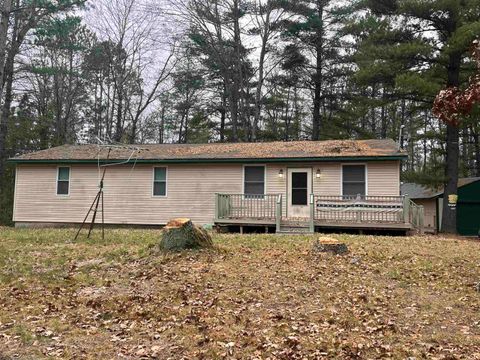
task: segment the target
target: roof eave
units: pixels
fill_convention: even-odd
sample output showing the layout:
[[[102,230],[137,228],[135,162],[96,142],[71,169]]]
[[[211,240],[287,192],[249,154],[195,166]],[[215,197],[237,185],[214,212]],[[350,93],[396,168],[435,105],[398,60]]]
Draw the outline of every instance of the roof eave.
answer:
[[[351,156],[317,157],[287,158],[214,158],[184,159],[132,159],[127,162],[127,159],[117,159],[113,160],[99,159],[101,160],[93,159],[25,159],[13,158],[8,160],[9,163],[20,164],[97,164],[99,161],[101,164],[110,163],[136,163],[140,164],[151,163],[247,163],[269,163],[292,162],[327,162],[350,161],[354,162],[365,161],[377,161],[400,160],[404,160],[409,156],[405,154],[399,154],[397,155],[375,156]]]

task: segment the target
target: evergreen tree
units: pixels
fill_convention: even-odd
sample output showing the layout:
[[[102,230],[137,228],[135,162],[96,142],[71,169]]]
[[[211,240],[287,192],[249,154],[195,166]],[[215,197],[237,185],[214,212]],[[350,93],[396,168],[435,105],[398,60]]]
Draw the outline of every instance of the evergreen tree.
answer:
[[[381,24],[381,32],[373,32],[363,43],[364,53],[369,55],[373,62],[383,68],[389,68],[394,75],[395,86],[402,91],[406,98],[432,105],[435,94],[441,86],[462,86],[468,77],[464,70],[468,70],[462,63],[471,43],[480,32],[480,9],[476,0],[455,0],[435,1],[413,0],[409,1],[393,0],[387,2],[379,0],[367,0],[359,3],[359,10],[368,10],[362,21],[368,23]],[[449,196],[457,192],[459,164],[459,127],[453,124],[446,124],[446,148],[444,205],[442,220],[442,229],[446,232],[456,232],[456,212],[454,207],[450,207],[448,203]],[[375,68],[370,72],[379,72]]]
[[[310,74],[309,88],[313,95],[313,104],[311,138],[316,141],[325,137],[322,133],[325,125],[324,123],[327,116],[332,114],[326,114],[323,108],[328,105],[326,100],[329,95],[327,90],[338,84],[338,74],[336,65],[339,55],[340,39],[334,34],[339,23],[336,9],[330,0],[297,0],[293,1],[285,1],[284,6],[294,15],[291,20],[285,21],[286,29],[285,35],[287,39],[294,40],[296,44],[312,61],[305,64],[307,73]]]

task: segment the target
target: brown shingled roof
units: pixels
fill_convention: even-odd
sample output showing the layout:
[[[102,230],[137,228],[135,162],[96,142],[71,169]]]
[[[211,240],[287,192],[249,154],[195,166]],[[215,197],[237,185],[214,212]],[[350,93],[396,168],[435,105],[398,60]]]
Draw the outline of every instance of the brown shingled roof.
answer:
[[[256,143],[221,143],[199,144],[153,144],[137,145],[140,149],[132,157],[141,160],[218,160],[241,159],[280,159],[362,157],[402,157],[406,155],[403,151],[399,151],[398,146],[393,140],[387,139],[383,140],[339,140],[317,141],[272,142]],[[108,148],[95,145],[65,145],[23,155],[10,159],[15,162],[30,161],[47,161],[90,160],[106,159]],[[109,159],[114,160],[127,160],[132,152],[127,148],[112,148]]]

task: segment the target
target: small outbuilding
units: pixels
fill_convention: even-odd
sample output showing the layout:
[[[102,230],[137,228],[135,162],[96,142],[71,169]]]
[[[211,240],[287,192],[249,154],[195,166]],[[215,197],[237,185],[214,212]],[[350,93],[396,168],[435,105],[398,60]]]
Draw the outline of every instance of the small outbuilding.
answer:
[[[469,178],[460,178],[458,183],[457,220],[457,230],[460,235],[471,236],[475,236],[479,235],[480,229],[480,177],[471,177]],[[435,233],[441,230],[443,199],[443,190],[429,188],[420,184],[412,183],[403,183],[401,186],[401,194],[410,198],[418,205],[424,206],[424,221],[425,231]]]

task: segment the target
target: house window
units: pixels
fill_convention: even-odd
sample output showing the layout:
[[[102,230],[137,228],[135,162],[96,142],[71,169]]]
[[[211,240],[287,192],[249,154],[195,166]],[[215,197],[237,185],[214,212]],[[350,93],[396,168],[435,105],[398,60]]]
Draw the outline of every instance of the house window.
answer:
[[[167,192],[167,168],[165,167],[155,167],[154,170],[153,192],[154,197],[155,196],[166,196]]]
[[[70,170],[70,168],[68,167],[59,167],[57,173],[57,195],[69,195]]]
[[[342,175],[343,183],[343,195],[366,195],[366,170],[365,165],[343,165],[343,171]]]
[[[244,192],[246,197],[253,198],[262,198],[265,193],[265,166],[244,166]]]

